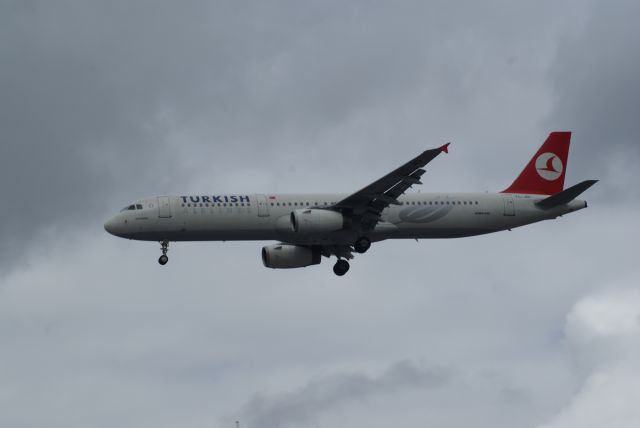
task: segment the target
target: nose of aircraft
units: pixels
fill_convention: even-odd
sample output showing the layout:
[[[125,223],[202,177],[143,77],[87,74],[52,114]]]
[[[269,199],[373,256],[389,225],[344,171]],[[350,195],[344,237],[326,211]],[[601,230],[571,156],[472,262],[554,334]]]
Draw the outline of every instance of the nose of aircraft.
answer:
[[[111,218],[107,220],[104,225],[104,228],[108,233],[113,234],[114,234],[114,220],[115,219]]]
[[[117,220],[117,216],[114,216],[107,220],[107,221],[104,225],[105,230],[109,233],[116,236],[119,236],[121,229],[120,221]]]

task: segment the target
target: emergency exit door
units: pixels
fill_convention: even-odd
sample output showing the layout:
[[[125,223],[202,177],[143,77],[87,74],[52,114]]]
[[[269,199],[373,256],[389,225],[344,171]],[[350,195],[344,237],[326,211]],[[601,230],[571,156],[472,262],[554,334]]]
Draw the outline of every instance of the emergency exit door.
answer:
[[[258,207],[258,216],[261,217],[265,217],[269,216],[268,205],[266,197],[264,194],[258,194],[260,195],[256,195]]]
[[[514,201],[512,196],[509,196],[503,195],[504,211],[504,216],[515,216],[515,212]]]

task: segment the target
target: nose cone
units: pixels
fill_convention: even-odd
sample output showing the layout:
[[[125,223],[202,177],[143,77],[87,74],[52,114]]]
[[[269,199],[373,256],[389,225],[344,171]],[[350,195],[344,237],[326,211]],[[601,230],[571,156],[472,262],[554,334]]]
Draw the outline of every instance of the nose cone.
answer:
[[[114,218],[110,218],[104,225],[104,229],[109,233],[115,236],[114,229],[115,231]]]
[[[115,236],[122,236],[123,231],[124,233],[122,221],[118,219],[118,216],[114,216],[108,220],[107,221],[104,225],[105,230],[109,233]]]

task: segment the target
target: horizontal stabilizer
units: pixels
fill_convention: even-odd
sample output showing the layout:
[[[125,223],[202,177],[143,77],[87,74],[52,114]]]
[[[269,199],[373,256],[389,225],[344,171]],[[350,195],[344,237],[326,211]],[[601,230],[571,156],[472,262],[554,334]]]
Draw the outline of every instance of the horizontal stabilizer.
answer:
[[[544,208],[550,208],[568,203],[577,197],[597,182],[599,180],[587,180],[566,189],[556,194],[546,198],[536,203],[539,207]]]

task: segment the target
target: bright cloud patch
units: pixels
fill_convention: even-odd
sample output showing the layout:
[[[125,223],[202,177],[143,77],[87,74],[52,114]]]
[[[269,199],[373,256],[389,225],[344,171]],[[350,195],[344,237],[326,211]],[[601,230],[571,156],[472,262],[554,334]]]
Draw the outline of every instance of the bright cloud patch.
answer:
[[[627,288],[607,291],[584,299],[577,303],[567,318],[566,334],[567,338],[575,353],[576,361],[581,368],[587,370],[586,380],[579,391],[563,411],[543,428],[593,428],[606,426],[620,428],[637,427],[640,419],[640,408],[637,401],[640,396],[640,318],[640,291]]]

